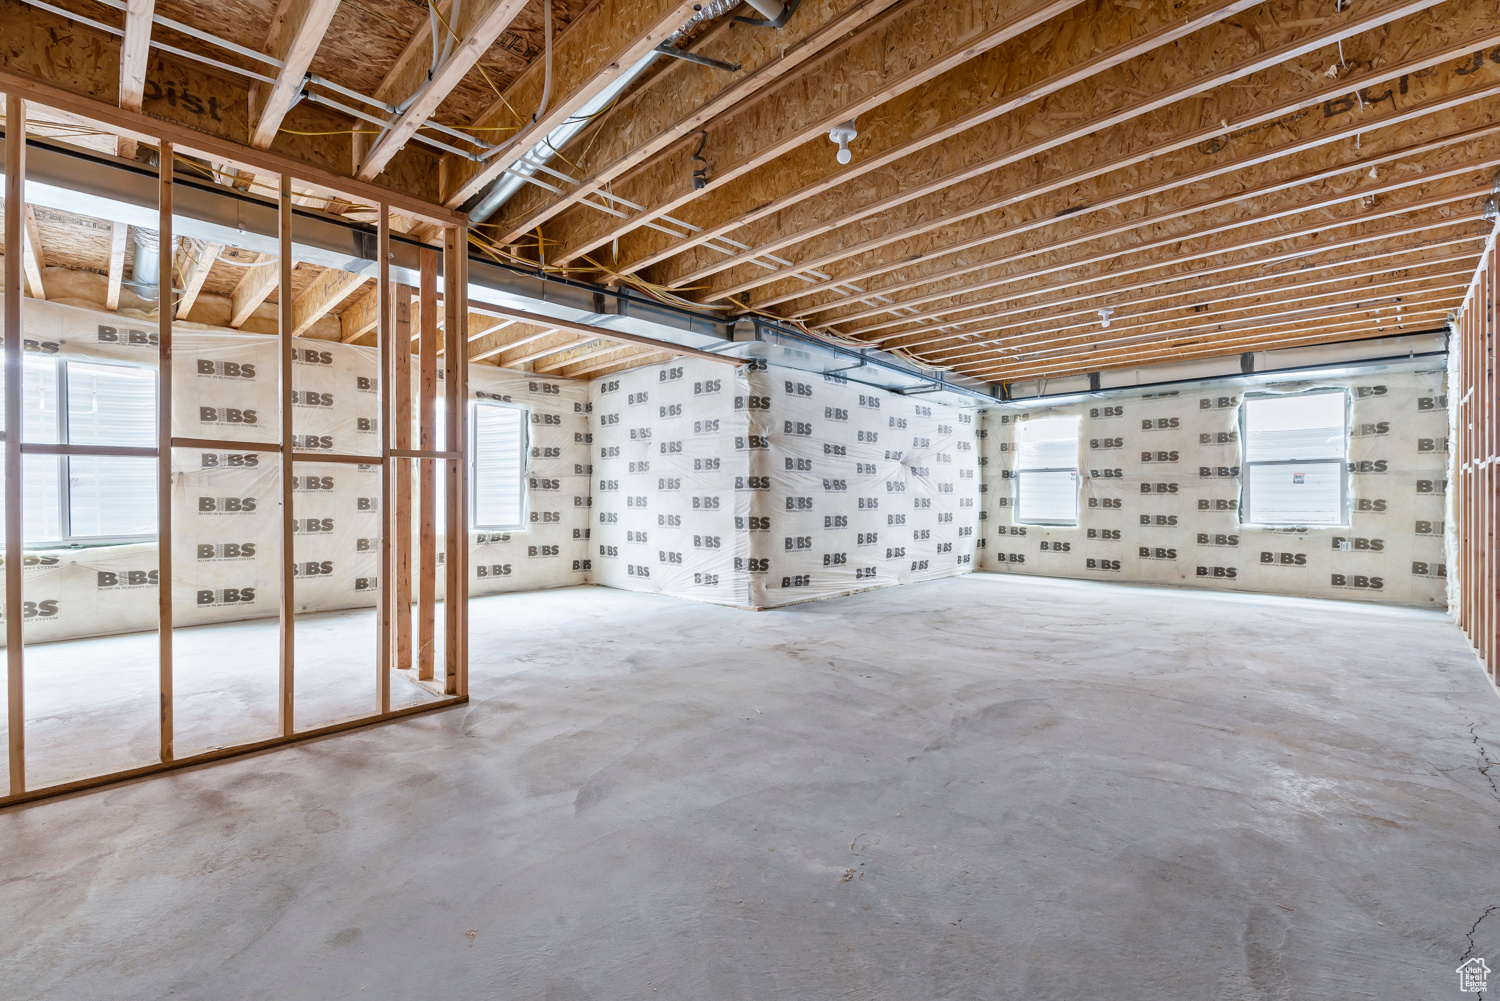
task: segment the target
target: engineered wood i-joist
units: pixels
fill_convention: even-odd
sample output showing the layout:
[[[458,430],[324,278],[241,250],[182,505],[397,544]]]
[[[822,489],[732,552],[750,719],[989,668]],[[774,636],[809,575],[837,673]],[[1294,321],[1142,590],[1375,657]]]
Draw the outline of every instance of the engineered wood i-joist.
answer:
[[[787,23],[777,31],[736,24],[731,18],[722,18],[692,46],[693,53],[742,67],[738,73],[726,76],[683,61],[673,61],[645,87],[636,91],[565,151],[584,179],[557,194],[532,184],[522,187],[502,208],[488,231],[501,243],[513,242],[565,209],[699,129],[719,114],[787,75],[884,12],[900,0],[803,0]]]
[[[1361,265],[1389,271],[1405,264],[1416,266],[1435,255],[1471,252],[1487,235],[1487,229],[1477,220],[1446,220],[1428,221],[1402,233],[1358,241],[1360,251],[1349,255],[1344,244],[1310,254],[1298,253],[1268,261],[1252,259],[1206,269],[1193,263],[1183,266],[1164,265],[1163,270],[1117,282],[1104,278],[1072,285],[1084,291],[1052,295],[1050,289],[1039,287],[1017,289],[1013,295],[1014,307],[992,311],[962,327],[949,327],[946,332],[931,328],[871,337],[870,341],[890,349],[937,345],[958,340],[972,342],[1063,315],[1096,315],[1099,307],[1142,304],[1175,297],[1205,297],[1228,288],[1276,288],[1283,279],[1304,279],[1317,274],[1322,282],[1356,274]],[[1086,305],[1059,315],[1057,308]]]
[[[1232,254],[1244,254],[1275,245],[1287,246],[1299,240],[1310,241],[1329,231],[1363,227],[1362,235],[1399,231],[1405,223],[1398,217],[1428,210],[1446,211],[1451,216],[1471,216],[1489,186],[1476,186],[1470,179],[1458,178],[1418,189],[1417,196],[1386,207],[1368,209],[1340,204],[1320,211],[1316,220],[1296,226],[1248,226],[1234,240],[1207,238],[1192,249],[1175,248],[1167,260],[1150,249],[1136,257],[1130,248],[1054,260],[1020,269],[1012,276],[992,280],[977,290],[946,297],[935,307],[923,311],[922,316],[939,317],[950,323],[975,319],[968,314],[1010,301],[1010,295],[994,293],[995,288],[1030,278],[1054,276],[1062,272],[1087,272],[1089,277],[1065,278],[1051,282],[1049,287],[1061,288],[1087,281],[1107,264],[1108,274],[1114,277],[1151,271],[1162,266]],[[865,337],[911,323],[910,316],[884,320],[843,331],[846,336]],[[1284,254],[1262,254],[1262,262],[1284,259]],[[1315,246],[1329,249],[1337,243],[1331,240]]]
[[[1367,145],[1374,153],[1442,133],[1459,133],[1492,121],[1484,103],[1500,95],[1500,68],[1488,60],[1479,71],[1459,75],[1448,62],[1423,75],[1399,78],[1393,87],[1363,89],[1368,98],[1345,108],[1342,103],[1292,111],[1273,122],[1139,160],[1142,150],[1153,149],[1149,135],[1122,135],[1098,157],[1078,149],[1079,162],[1067,161],[1063,170],[1049,164],[1014,165],[903,205],[885,214],[801,242],[794,255],[799,267],[832,271],[829,279],[809,282],[758,269],[735,268],[707,280],[703,300],[758,290],[748,298],[756,308],[769,308],[800,300],[813,300],[783,311],[790,316],[811,316],[849,304],[845,282],[877,295],[889,285],[870,281],[897,270],[920,267],[924,274],[942,272],[945,256],[965,253],[1027,231],[1113,209],[1137,199],[1153,199],[1213,180],[1231,192],[1249,172],[1269,178],[1360,154]]]
[[[390,103],[405,107],[365,155],[356,175],[363,180],[373,180],[469,72],[525,5],[525,0],[469,0],[460,5],[457,18],[448,17],[446,27],[451,36],[443,39],[443,48],[453,45],[446,60],[433,72],[416,60],[405,63],[399,79],[389,81]]]
[[[693,13],[694,0],[641,0],[630,3],[600,3],[591,8],[558,37],[554,46],[550,101],[544,110],[541,105],[546,68],[543,60],[534,60],[487,111],[468,124],[480,136],[497,137],[507,134],[494,130],[520,126],[511,134],[512,146],[482,165],[446,153],[443,162],[445,182],[443,201],[449,208],[460,206],[502,174],[515,157],[555,129],[647,55]],[[517,115],[536,117],[518,120]]]
[[[251,101],[255,120],[250,140],[252,147],[268,150],[281,128],[283,121],[302,91],[304,78],[339,4],[339,0],[282,0],[273,19],[265,49],[282,63],[276,74],[276,84],[268,89],[263,85],[252,91]]]
[[[366,276],[332,268],[325,268],[295,300],[293,306],[293,336],[300,336],[320,319],[365,285],[368,280]]]
[[[1021,3],[981,0],[971,3],[902,5],[855,35],[848,44],[832,47],[802,70],[705,125],[704,154],[712,166],[704,189],[694,189],[692,178],[694,144],[683,143],[616,184],[615,193],[647,208],[622,219],[581,206],[557,218],[545,232],[561,245],[556,261],[565,265],[585,253],[742,176],[850,118],[854,118],[1065,11],[1083,0],[1025,0]]]
[[[702,194],[674,216],[701,230],[677,239],[653,230],[622,239],[618,269],[631,273],[808,200],[819,199],[871,172],[910,173],[916,153],[938,144],[963,143],[963,132],[1024,107],[1029,117],[1045,120],[1056,116],[1043,109],[1031,114],[1043,98],[1100,80],[1094,99],[1117,92],[1115,78],[1139,62],[1155,66],[1148,53],[1251,7],[1259,0],[1205,0],[1168,7],[1152,5],[1124,9],[1109,0],[1088,0],[1073,9],[964,62],[866,112],[859,125],[854,162],[840,166],[825,143],[804,143],[734,185]],[[751,259],[743,252],[726,257],[705,247],[685,257],[692,261],[717,259],[727,265]],[[1126,77],[1135,92],[1150,92],[1157,81],[1142,79],[1139,69]],[[675,286],[677,263],[663,270]]]
[[[1294,303],[1312,304],[1327,298],[1343,298],[1360,291],[1396,289],[1427,281],[1448,281],[1471,274],[1477,257],[1471,253],[1453,255],[1432,267],[1387,267],[1324,278],[1319,281],[1290,283],[1284,289],[1268,290],[1263,288],[1204,302],[1197,296],[1173,298],[1155,308],[1126,313],[1116,310],[1107,329],[1115,333],[1171,323],[1189,323],[1211,317],[1234,316],[1265,307]],[[923,360],[942,365],[1007,350],[1033,350],[1067,341],[1071,337],[1088,338],[1102,333],[1099,315],[1075,315],[1048,327],[1023,324],[1013,325],[1022,332],[941,347],[929,346],[922,353]]]
[[[732,258],[697,250],[650,272],[651,279],[672,285],[693,282],[757,253],[781,250],[799,241],[877,216],[894,231],[909,217],[887,218],[892,211],[914,201],[913,218],[932,220],[945,218],[938,206],[973,206],[1021,200],[1021,193],[1037,187],[1038,173],[1066,184],[1257,125],[1322,102],[1350,97],[1355,91],[1468,53],[1470,45],[1500,34],[1500,17],[1476,10],[1476,20],[1446,21],[1427,3],[1384,3],[1320,20],[1312,10],[1314,0],[1285,0],[1247,12],[1189,37],[1152,56],[1172,53],[1173,59],[1139,59],[1050,96],[1019,113],[989,121],[898,170],[857,179],[836,194],[736,231],[737,239],[753,248]],[[1334,81],[1321,72],[1337,57],[1339,40],[1356,61]],[[733,288],[769,273],[742,268],[722,288]],[[1256,19],[1268,17],[1304,26],[1298,30],[1277,29]],[[1407,54],[1397,65],[1375,58],[1389,51]],[[818,255],[790,254],[794,271]],[[946,203],[940,193],[958,184],[964,192]],[[1189,82],[1174,81],[1182,66],[1196,68]],[[1116,77],[1104,103],[1097,89]],[[1294,37],[1277,45],[1267,41],[1289,33]],[[1353,70],[1373,60],[1378,69]]]
[[[179,252],[184,260],[182,267],[182,294],[175,313],[178,318],[186,318],[192,310],[219,255],[224,249],[224,244],[190,240],[184,240]]]
[[[1425,194],[1447,179],[1456,190],[1476,191],[1500,164],[1500,136],[1488,134],[1475,142],[1410,158],[1406,169],[1372,179],[1363,169],[1341,171],[1328,178],[1308,178],[1275,191],[1254,192],[1252,197],[1218,199],[1209,211],[1164,213],[1165,218],[1131,221],[1068,240],[1039,241],[1037,249],[1021,249],[980,261],[941,281],[913,285],[922,294],[861,308],[830,321],[841,327],[889,314],[894,309],[945,305],[951,298],[1074,267],[1157,250],[1170,251],[1181,260],[1182,247],[1217,236],[1243,233],[1242,246],[1294,237],[1320,225],[1336,225],[1347,216],[1379,217],[1368,207],[1423,206]],[[1079,245],[1094,252],[1060,259],[1059,252]],[[922,309],[923,315],[938,315],[943,309]],[[1311,220],[1300,226],[1287,225],[1302,219]],[[1149,236],[1136,232],[1148,227]]]
[[[113,311],[118,309],[123,282],[124,268],[128,239],[128,224],[121,222],[113,222],[111,228],[110,249],[107,267],[107,278],[106,309]]]

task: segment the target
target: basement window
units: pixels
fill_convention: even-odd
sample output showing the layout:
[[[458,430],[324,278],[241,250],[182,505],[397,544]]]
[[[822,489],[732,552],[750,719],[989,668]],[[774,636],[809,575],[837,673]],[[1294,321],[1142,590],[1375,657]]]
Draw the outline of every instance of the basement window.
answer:
[[[1341,390],[1285,395],[1247,396],[1241,410],[1242,459],[1244,480],[1243,523],[1270,527],[1344,525],[1347,506],[1347,394]]]
[[[1015,439],[1017,455],[1015,496],[1016,520],[1021,523],[1044,525],[1076,525],[1078,520],[1079,476],[1078,468],[1080,416],[1035,417],[1021,422],[1016,426]]]
[[[523,408],[489,401],[476,401],[471,406],[471,527],[478,530],[493,531],[519,531],[525,526],[527,453],[529,442],[528,411]]]
[[[148,455],[119,454],[121,450],[156,448],[156,372],[150,368],[25,356],[23,360],[23,541],[28,547],[140,542],[154,539],[157,527],[157,459]]]

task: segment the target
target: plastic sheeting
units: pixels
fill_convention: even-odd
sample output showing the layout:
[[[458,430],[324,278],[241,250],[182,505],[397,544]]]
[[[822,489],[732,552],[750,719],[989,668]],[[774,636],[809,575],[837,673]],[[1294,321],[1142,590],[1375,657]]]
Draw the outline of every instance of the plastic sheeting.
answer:
[[[757,609],[970,571],[973,567],[980,515],[977,415],[849,383],[844,378],[754,364],[737,369],[701,360],[685,360],[616,374],[591,383],[595,442],[594,580],[606,584]]]
[[[1229,380],[1180,391],[1112,393],[1063,406],[1011,405],[986,411],[983,418],[987,528],[982,549],[984,569],[1071,577],[1181,584],[1283,594],[1437,605],[1445,604],[1446,577],[1444,531],[1448,454],[1448,414],[1442,363],[1425,362],[1347,378],[1276,382]],[[1347,519],[1339,526],[1258,527],[1241,523],[1242,459],[1239,413],[1246,394],[1287,394],[1334,389],[1349,401],[1348,460],[1339,475],[1347,500]],[[1077,526],[1024,525],[1016,513],[1016,430],[1021,421],[1044,415],[1077,415],[1080,419],[1081,502]],[[1326,454],[1327,433],[1304,436],[1309,456]],[[1292,467],[1259,468],[1292,484]],[[1296,489],[1316,489],[1306,468]]]
[[[173,591],[175,623],[182,626],[275,615],[279,604],[280,472],[275,452],[181,449],[173,451]],[[560,586],[587,580],[587,385],[472,365],[469,398],[514,404],[525,410],[528,428],[526,523],[521,531],[470,533],[470,594]],[[376,464],[297,462],[292,488],[297,612],[372,606],[377,592],[380,475]],[[157,545],[152,542],[28,551],[23,579],[28,642],[156,628]],[[277,339],[259,334],[191,328],[181,323],[174,328],[174,436],[252,443],[274,442],[278,436]],[[295,341],[293,433],[297,450],[376,456],[379,448],[377,358],[373,348],[299,338]],[[48,302],[28,300],[24,311],[27,355],[156,366],[155,330],[149,323]]]

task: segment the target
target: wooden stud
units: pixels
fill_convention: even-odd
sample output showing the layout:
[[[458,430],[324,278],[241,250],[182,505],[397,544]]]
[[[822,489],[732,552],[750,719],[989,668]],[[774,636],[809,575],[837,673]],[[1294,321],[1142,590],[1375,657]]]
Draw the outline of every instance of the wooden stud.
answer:
[[[4,254],[4,393],[5,427],[13,432],[5,436],[5,627],[6,631],[9,789],[12,798],[26,792],[24,685],[22,482],[21,436],[23,387],[22,254]],[[14,126],[26,121],[26,103],[14,94],[6,94],[4,231],[8,234],[22,233],[25,225],[24,198],[25,156],[24,128]]]
[[[173,312],[171,291],[174,286],[173,223],[175,154],[171,143],[161,143],[159,149],[158,239],[160,247],[158,285],[160,296],[158,303],[157,404],[157,518],[159,693],[159,760],[165,763],[174,759],[174,646],[172,477],[173,389]]]
[[[459,459],[445,461],[446,514],[446,574],[444,604],[445,695],[467,695],[467,660],[468,562],[469,543],[467,482],[471,445],[468,439],[467,348],[469,342],[467,324],[467,228],[451,227],[446,232],[444,266],[445,350],[445,448],[459,454]]]
[[[412,482],[416,466],[411,459],[393,459],[395,538],[393,576],[395,595],[395,631],[396,665],[400,670],[414,667],[412,641]],[[394,368],[391,402],[395,449],[410,451],[413,420],[412,407],[411,301],[413,289],[403,285],[396,288],[395,325],[391,340]]]
[[[246,269],[251,273],[270,270],[275,276],[275,287],[279,286],[277,315],[279,344],[279,403],[281,520],[279,622],[280,629],[279,668],[278,728],[283,737],[294,733],[296,598],[293,468],[294,428],[293,387],[295,376],[291,283],[293,267],[293,209],[291,176],[283,173],[279,179],[278,222],[279,255],[274,266]]]
[[[435,620],[437,460],[417,459],[419,482],[417,660],[418,680],[432,680],[435,675]],[[437,252],[424,246],[419,252],[420,271],[419,302],[419,430],[418,449],[435,450],[438,412],[436,275],[438,263]]]
[[[123,283],[124,263],[127,250],[129,225],[125,223],[116,222],[111,224],[111,243],[108,266],[108,289],[106,299],[106,308],[110,311],[116,311],[119,307],[120,295]]]
[[[382,714],[390,712],[390,684],[395,646],[393,642],[394,600],[392,526],[393,478],[399,474],[400,460],[391,458],[392,436],[393,365],[392,342],[394,331],[390,274],[390,211],[386,205],[379,204],[377,226],[377,271],[374,293],[377,316],[376,350],[379,368],[379,406],[380,490],[379,494],[380,540],[377,564],[377,614],[376,711]]]
[[[444,36],[444,47],[451,41],[452,48],[447,57],[434,73],[417,59],[405,63],[398,80],[387,79],[392,105],[406,103],[406,109],[376,141],[361,163],[357,175],[361,180],[372,181],[426,121],[480,59],[525,5],[525,0],[469,0],[460,6],[458,24],[449,16],[447,27],[452,37]],[[487,146],[494,136],[481,133]],[[396,94],[401,94],[401,101],[393,99]]]
[[[269,149],[281,128],[283,120],[301,94],[306,73],[339,5],[339,0],[280,0],[269,32],[265,50],[282,62],[274,85],[266,94],[264,84],[251,91],[252,118],[255,122],[251,136],[251,145],[257,149]]]

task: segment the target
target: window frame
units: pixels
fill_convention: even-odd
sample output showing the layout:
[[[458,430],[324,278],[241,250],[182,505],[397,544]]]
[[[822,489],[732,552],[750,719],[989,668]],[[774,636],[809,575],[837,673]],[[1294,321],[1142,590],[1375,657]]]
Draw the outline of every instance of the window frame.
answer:
[[[1012,443],[1017,457],[1013,470],[1014,486],[1012,491],[1013,523],[1020,525],[1033,525],[1045,527],[1079,527],[1081,512],[1080,498],[1082,481],[1081,471],[1082,431],[1082,415],[1058,414],[1048,414],[1044,416],[1027,416],[1027,420],[1073,417],[1077,422],[1077,434],[1074,453],[1075,464],[1070,467],[1045,467],[1021,468],[1021,453],[1017,433],[1025,421],[1014,422],[1016,430],[1012,434]],[[1021,496],[1023,473],[1049,473],[1053,472],[1071,472],[1074,476],[1074,517],[1071,521],[1055,520],[1026,520],[1021,517]]]
[[[152,404],[150,418],[154,426],[157,419],[160,402],[160,374],[156,366],[97,358],[70,358],[59,356],[50,360],[55,367],[55,385],[57,413],[54,442],[26,441],[23,421],[22,455],[51,458],[57,465],[58,475],[57,493],[59,538],[55,540],[27,541],[23,548],[32,550],[139,544],[158,541],[156,531],[141,534],[88,536],[72,534],[71,462],[73,458],[139,458],[156,462],[158,446],[117,446],[77,444],[70,441],[68,365],[76,363],[148,372],[152,375]],[[139,449],[145,454],[137,454],[133,451],[122,453],[122,448]]]
[[[531,471],[531,437],[532,409],[522,404],[486,399],[471,399],[469,403],[469,530],[480,532],[521,532],[527,530],[530,504],[529,475]],[[478,440],[478,411],[481,406],[518,411],[521,416],[521,439],[520,443],[521,461],[518,475],[519,487],[518,523],[514,526],[479,525],[477,515],[478,508],[477,497],[479,479],[477,473],[480,452]]]
[[[1307,529],[1346,528],[1350,525],[1351,494],[1348,467],[1351,436],[1352,397],[1347,387],[1326,387],[1286,393],[1266,392],[1247,392],[1242,395],[1237,423],[1240,442],[1240,487],[1239,522],[1241,527],[1267,529],[1303,528]],[[1343,454],[1341,459],[1282,459],[1249,461],[1247,457],[1249,441],[1247,433],[1248,405],[1252,399],[1287,399],[1307,396],[1339,394],[1343,400]],[[1269,465],[1318,465],[1336,462],[1339,466],[1340,504],[1339,520],[1331,523],[1267,522],[1249,520],[1251,467]]]

